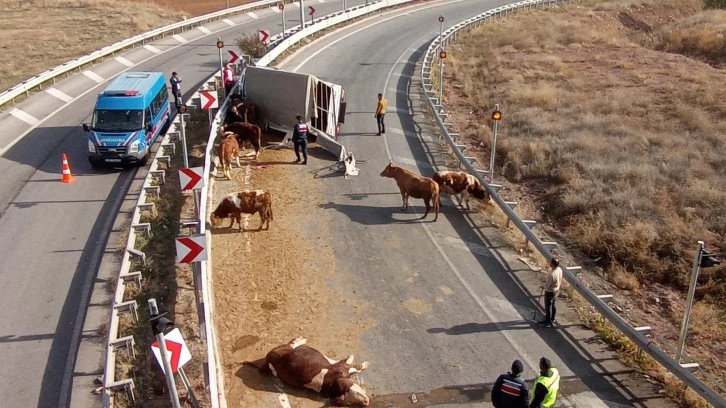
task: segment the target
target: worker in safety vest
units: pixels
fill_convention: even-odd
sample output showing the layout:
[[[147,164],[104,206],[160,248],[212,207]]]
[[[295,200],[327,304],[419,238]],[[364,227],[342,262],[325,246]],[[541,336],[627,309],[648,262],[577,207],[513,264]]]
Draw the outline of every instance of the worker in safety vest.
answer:
[[[233,68],[231,63],[227,63],[223,71],[223,78],[225,90],[225,95],[229,95],[230,92],[235,83],[235,77]]]
[[[558,370],[552,367],[549,359],[542,357],[539,362],[540,374],[536,379],[531,389],[532,394],[531,399],[530,408],[548,408],[554,405],[559,387],[560,377]]]

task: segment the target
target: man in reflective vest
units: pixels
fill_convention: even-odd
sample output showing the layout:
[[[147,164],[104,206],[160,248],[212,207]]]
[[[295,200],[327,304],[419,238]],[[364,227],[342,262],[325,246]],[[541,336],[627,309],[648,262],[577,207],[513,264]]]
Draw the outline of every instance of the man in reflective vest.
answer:
[[[225,95],[229,95],[230,92],[235,83],[235,77],[232,65],[231,63],[227,63],[223,71],[223,78],[225,90]]]
[[[532,388],[532,394],[530,408],[548,408],[554,405],[559,387],[560,377],[558,370],[551,367],[551,361],[543,356],[539,361],[540,371],[541,369],[540,375],[535,381]]]

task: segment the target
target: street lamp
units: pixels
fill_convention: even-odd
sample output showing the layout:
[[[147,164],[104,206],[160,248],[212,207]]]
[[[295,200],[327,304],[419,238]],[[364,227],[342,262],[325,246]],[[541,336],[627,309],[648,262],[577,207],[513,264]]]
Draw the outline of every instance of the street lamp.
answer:
[[[494,173],[495,157],[496,147],[498,128],[498,124],[502,117],[502,113],[499,109],[499,104],[496,104],[491,116],[493,122],[493,135],[491,149],[490,163],[489,170],[490,182],[493,183],[494,181]]]

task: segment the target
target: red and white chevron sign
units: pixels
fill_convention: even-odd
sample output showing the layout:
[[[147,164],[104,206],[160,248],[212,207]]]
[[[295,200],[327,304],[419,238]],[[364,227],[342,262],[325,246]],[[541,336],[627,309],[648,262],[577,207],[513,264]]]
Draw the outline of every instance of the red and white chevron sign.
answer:
[[[239,55],[235,52],[232,50],[227,50],[231,57],[227,62],[232,64],[236,62],[239,58]]]
[[[260,41],[264,44],[267,44],[269,39],[270,35],[269,31],[260,29],[259,32],[259,37]]]
[[[200,96],[201,108],[207,110],[212,108],[216,108],[219,106],[216,91],[199,91]]]
[[[189,263],[203,261],[207,261],[206,239],[206,235],[198,235],[194,236],[176,237],[176,245],[177,263]]]

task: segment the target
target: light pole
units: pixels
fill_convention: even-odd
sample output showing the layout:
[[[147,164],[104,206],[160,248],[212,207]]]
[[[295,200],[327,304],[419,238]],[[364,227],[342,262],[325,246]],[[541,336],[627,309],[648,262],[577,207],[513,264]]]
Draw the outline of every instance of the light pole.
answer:
[[[282,28],[283,38],[285,37],[285,33],[286,29],[285,24],[285,8],[284,3],[280,3],[278,7],[281,12],[282,18]]]
[[[148,303],[151,318],[150,322],[153,334],[156,336],[158,343],[168,387],[173,408],[181,408],[177,392],[176,385],[170,362],[167,356],[167,350],[164,335],[164,330],[169,326],[173,326],[173,322],[165,317],[166,313],[159,314],[157,303],[155,298],[149,298]]]
[[[687,336],[688,327],[692,305],[694,300],[695,292],[700,268],[709,267],[720,264],[720,260],[708,251],[704,249],[704,241],[698,241],[698,246],[696,255],[693,264],[693,268],[683,319],[678,342],[677,353],[678,362],[681,362],[683,350],[685,345],[685,341]]]
[[[499,104],[495,104],[495,107],[491,117],[494,122],[493,127],[493,135],[492,140],[490,161],[490,165],[489,169],[490,181],[492,184],[494,181],[494,169],[495,163],[496,147],[498,128],[498,123],[502,116],[502,114],[499,110]]]
[[[305,27],[304,9],[304,5],[303,0],[299,0],[300,15],[301,23],[301,29],[304,29]]]
[[[437,19],[440,23],[439,48],[440,55],[439,62],[439,71],[440,75],[439,90],[439,104],[443,105],[443,60],[446,54],[443,49],[442,37],[443,29],[444,18],[443,14]]]
[[[220,70],[220,75],[222,76],[223,92],[224,97],[226,97],[226,90],[224,87],[224,66],[223,61],[222,50],[224,46],[224,42],[222,40],[219,36],[216,45],[218,49],[219,58]],[[211,110],[210,108],[210,112],[211,114]]]

